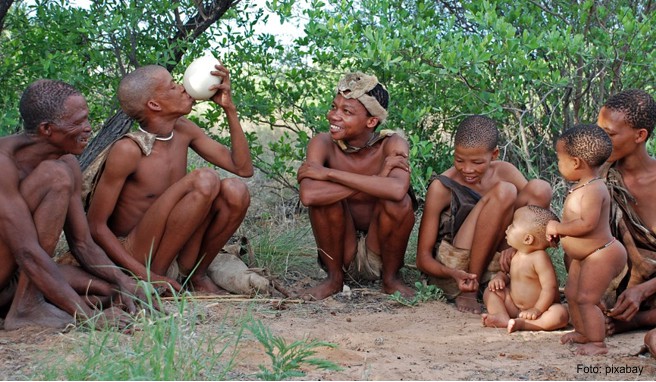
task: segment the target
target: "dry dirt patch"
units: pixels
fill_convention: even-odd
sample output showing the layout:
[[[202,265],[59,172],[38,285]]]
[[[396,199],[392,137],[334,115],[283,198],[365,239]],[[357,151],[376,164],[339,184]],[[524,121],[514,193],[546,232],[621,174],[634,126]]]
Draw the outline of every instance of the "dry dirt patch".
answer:
[[[338,345],[336,349],[321,348],[317,354],[342,366],[343,371],[329,372],[307,369],[307,380],[653,380],[656,375],[656,362],[652,357],[634,356],[642,343],[644,332],[625,333],[607,339],[610,350],[608,356],[586,357],[572,355],[572,347],[559,344],[558,339],[563,332],[524,332],[508,334],[503,330],[482,327],[479,316],[459,312],[449,303],[434,301],[411,307],[400,306],[373,288],[355,288],[349,296],[340,294],[322,301],[300,304],[286,304],[282,308],[268,303],[245,303],[201,301],[208,318],[197,329],[212,334],[221,325],[249,314],[263,322],[273,333],[291,341],[306,338],[328,341]],[[50,330],[28,328],[12,332],[0,331],[0,374],[5,379],[27,379],[40,353],[71,343],[71,336],[80,336],[84,333],[60,333]],[[258,342],[253,337],[245,336],[240,343],[236,366],[229,377],[237,379],[253,379],[260,363],[267,366],[269,361]]]

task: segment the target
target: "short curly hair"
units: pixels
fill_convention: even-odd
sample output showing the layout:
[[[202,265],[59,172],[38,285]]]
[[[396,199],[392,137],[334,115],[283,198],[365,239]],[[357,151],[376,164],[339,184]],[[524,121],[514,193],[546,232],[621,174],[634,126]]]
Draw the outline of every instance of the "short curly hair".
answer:
[[[559,218],[552,210],[534,205],[528,205],[517,210],[527,210],[530,214],[528,221],[529,223],[528,232],[547,243],[546,236],[546,227],[549,221],[555,221],[560,222]]]
[[[78,90],[71,85],[62,81],[47,79],[40,79],[33,82],[26,88],[21,97],[19,104],[19,110],[23,123],[24,132],[33,134],[36,133],[39,125],[43,122],[56,122],[61,116],[64,111],[63,105],[68,98],[72,96],[83,96]]]
[[[121,80],[118,90],[118,97],[120,106],[127,115],[140,123],[143,122],[145,109],[148,101],[155,91],[159,82],[158,74],[164,71],[168,72],[167,68],[157,65],[149,65],[140,67],[129,73]]]
[[[496,122],[488,117],[481,115],[474,115],[466,118],[460,123],[456,131],[454,139],[454,145],[466,148],[474,148],[483,147],[487,150],[492,151],[498,146],[499,134]]]
[[[611,110],[619,111],[625,114],[627,122],[635,129],[639,129],[643,128],[647,130],[649,138],[651,136],[656,124],[656,102],[652,96],[645,91],[638,89],[628,89],[610,97],[603,106]]]
[[[612,143],[609,136],[605,131],[595,124],[578,124],[564,131],[556,142],[563,142],[565,151],[571,156],[579,158],[585,161],[590,167],[598,167],[605,163],[612,153]]]

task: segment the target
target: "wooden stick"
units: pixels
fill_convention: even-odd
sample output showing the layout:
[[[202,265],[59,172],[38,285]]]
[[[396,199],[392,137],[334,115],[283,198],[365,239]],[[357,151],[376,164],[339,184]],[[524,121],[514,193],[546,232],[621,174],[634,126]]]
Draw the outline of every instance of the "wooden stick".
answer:
[[[161,297],[161,300],[168,301],[173,301],[177,299],[185,298],[192,301],[199,301],[208,300],[228,302],[274,302],[297,303],[304,303],[306,300],[298,299],[264,298],[252,298],[246,295],[199,295],[201,296],[172,297]]]

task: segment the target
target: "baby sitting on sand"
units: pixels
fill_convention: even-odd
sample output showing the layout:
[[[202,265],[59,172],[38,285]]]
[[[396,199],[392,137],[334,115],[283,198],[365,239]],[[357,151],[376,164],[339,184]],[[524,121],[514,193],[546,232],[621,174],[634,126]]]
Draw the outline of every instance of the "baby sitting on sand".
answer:
[[[512,224],[506,229],[506,239],[508,244],[517,250],[511,261],[509,274],[501,271],[490,281],[483,297],[488,313],[482,314],[482,325],[489,327],[506,327],[509,333],[520,330],[554,330],[567,326],[569,317],[567,309],[559,303],[558,283],[553,265],[545,249],[550,246],[545,233],[547,223],[552,220],[558,221],[558,217],[551,211],[534,205],[519,208],[514,214]]]

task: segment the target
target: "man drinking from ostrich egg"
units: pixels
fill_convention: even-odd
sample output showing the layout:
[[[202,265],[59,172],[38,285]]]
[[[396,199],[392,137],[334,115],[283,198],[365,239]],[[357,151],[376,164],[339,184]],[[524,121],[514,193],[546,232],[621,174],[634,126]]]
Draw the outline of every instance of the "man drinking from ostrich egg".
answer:
[[[250,202],[250,196],[244,181],[236,178],[221,179],[216,170],[209,168],[200,168],[187,173],[187,154],[189,147],[210,163],[241,177],[253,176],[253,167],[247,139],[240,124],[236,107],[232,100],[229,71],[215,59],[212,66],[197,70],[193,62],[188,71],[198,74],[206,80],[217,78],[214,84],[206,83],[204,88],[197,83],[187,89],[176,82],[165,68],[155,65],[138,68],[123,78],[118,89],[118,98],[125,113],[137,121],[139,131],[130,133],[112,145],[97,179],[88,211],[88,218],[94,240],[103,248],[115,263],[144,280],[170,284],[176,291],[181,289],[180,283],[188,280],[194,291],[206,293],[225,293],[206,275],[209,265],[242,222]],[[231,149],[213,140],[197,125],[185,117],[193,109],[194,97],[212,100],[224,110],[228,122],[231,144]]]

